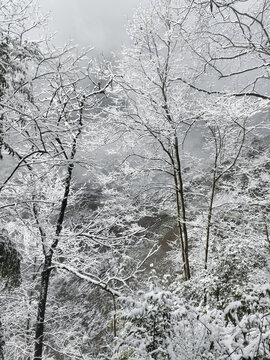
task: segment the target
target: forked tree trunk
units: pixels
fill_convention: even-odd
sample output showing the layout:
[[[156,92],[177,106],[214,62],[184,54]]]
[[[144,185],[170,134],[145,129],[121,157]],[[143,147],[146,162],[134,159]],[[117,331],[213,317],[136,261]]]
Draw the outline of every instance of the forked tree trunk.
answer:
[[[47,254],[45,254],[45,258],[42,272],[41,277],[41,284],[40,295],[38,305],[38,309],[35,339],[34,356],[34,360],[42,360],[43,346],[44,327],[45,315],[49,282],[51,271],[51,267],[53,255],[54,251],[58,244],[59,238],[62,228],[69,194],[70,190],[71,181],[74,165],[75,164],[71,163],[68,168],[68,175],[65,181],[65,191],[64,196],[62,200],[61,207],[58,220],[57,222],[55,238]],[[75,155],[75,151],[72,159],[73,160]]]
[[[49,250],[45,251],[45,258],[42,272],[41,277],[41,285],[39,301],[38,305],[38,309],[36,329],[35,337],[34,358],[33,360],[42,360],[43,347],[44,327],[46,307],[49,282],[51,271],[51,267],[54,250],[55,250],[58,244],[59,240],[59,236],[62,230],[63,223],[64,219],[70,191],[72,175],[74,167],[73,159],[75,158],[77,146],[77,141],[81,133],[82,123],[82,117],[83,103],[81,103],[79,123],[79,127],[76,135],[73,139],[72,148],[71,146],[70,164],[68,165],[67,174],[64,185],[65,189],[64,194],[62,200],[56,227],[55,238],[52,243]],[[46,236],[42,232],[41,237]]]

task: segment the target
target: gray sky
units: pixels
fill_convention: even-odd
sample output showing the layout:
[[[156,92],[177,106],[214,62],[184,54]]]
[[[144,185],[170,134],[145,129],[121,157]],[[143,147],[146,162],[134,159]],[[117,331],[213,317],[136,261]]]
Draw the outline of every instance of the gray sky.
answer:
[[[120,49],[122,43],[128,39],[125,31],[128,20],[132,18],[133,9],[137,7],[142,2],[139,0],[39,0],[42,8],[46,12],[51,11],[51,19],[49,29],[52,33],[57,32],[56,41],[58,46],[72,39],[76,43],[82,46],[94,46],[96,53],[106,53],[113,50],[116,51]]]

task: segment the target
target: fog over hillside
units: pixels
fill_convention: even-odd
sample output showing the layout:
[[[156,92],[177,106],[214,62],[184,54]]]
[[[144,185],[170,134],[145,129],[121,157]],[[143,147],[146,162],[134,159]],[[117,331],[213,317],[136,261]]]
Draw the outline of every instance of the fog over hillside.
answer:
[[[129,41],[126,32],[126,27],[128,20],[132,18],[133,10],[141,3],[147,3],[149,0],[144,0],[140,1],[136,0],[101,0],[97,1],[91,0],[79,0],[75,1],[71,0],[39,0],[44,13],[48,12],[52,15],[49,28],[52,32],[57,32],[56,39],[57,43],[61,45],[65,42],[72,40],[77,44],[88,47],[89,46],[94,46],[96,53],[101,53],[108,54],[112,51],[118,51],[121,47],[122,43]]]

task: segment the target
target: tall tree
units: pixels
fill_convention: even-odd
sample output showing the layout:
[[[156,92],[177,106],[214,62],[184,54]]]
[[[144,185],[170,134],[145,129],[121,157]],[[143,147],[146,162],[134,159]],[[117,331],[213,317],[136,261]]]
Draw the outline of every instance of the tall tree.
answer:
[[[198,45],[192,31],[195,25],[191,13],[194,9],[191,5],[175,1],[153,1],[149,9],[139,9],[129,30],[129,34],[133,43],[132,47],[124,49],[123,59],[120,63],[120,73],[117,79],[124,105],[122,109],[122,122],[115,118],[114,120],[127,135],[128,140],[135,136],[137,140],[134,144],[133,151],[127,159],[132,166],[137,163],[131,158],[143,159],[143,171],[148,173],[152,170],[160,174],[150,178],[149,188],[160,189],[161,198],[170,198],[174,195],[174,204],[183,269],[184,279],[188,281],[191,277],[189,248],[191,239],[193,249],[201,236],[197,233],[196,212],[193,208],[199,207],[206,214],[206,220],[198,225],[205,235],[204,244],[204,267],[207,268],[212,214],[217,184],[226,173],[235,166],[241,153],[246,133],[252,125],[247,130],[247,120],[265,106],[264,102],[217,93],[200,92],[182,79],[196,66],[196,59],[189,61],[192,50],[187,47],[188,40],[194,46]],[[207,187],[210,183],[210,196],[206,187],[201,193],[193,178],[200,175],[201,171],[207,171]],[[196,141],[203,144],[203,149],[196,148]],[[207,164],[208,169],[202,169],[201,163]]]

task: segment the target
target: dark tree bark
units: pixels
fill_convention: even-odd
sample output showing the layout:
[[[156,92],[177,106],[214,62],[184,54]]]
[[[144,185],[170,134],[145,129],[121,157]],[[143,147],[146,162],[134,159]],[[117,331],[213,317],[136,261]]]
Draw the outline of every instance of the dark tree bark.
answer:
[[[4,360],[4,346],[5,344],[2,331],[3,331],[2,326],[1,319],[0,322],[0,360]]]
[[[42,360],[43,347],[44,325],[46,307],[49,282],[51,269],[52,253],[50,255],[45,257],[45,260],[41,276],[41,287],[39,300],[38,307],[38,311],[36,328],[35,339],[35,343],[34,360]]]

